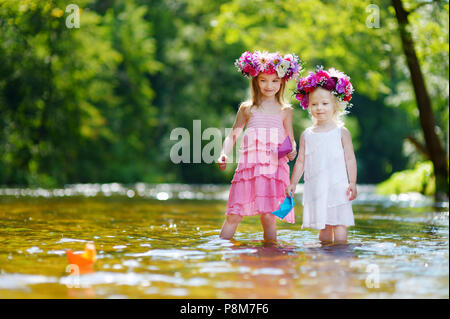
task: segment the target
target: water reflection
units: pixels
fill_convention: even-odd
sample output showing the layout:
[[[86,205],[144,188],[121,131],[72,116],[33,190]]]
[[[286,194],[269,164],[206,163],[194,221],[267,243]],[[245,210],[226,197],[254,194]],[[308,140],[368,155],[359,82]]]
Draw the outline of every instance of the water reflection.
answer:
[[[215,286],[221,289],[221,297],[228,298],[290,298],[296,286],[296,267],[299,257],[296,246],[277,243],[266,243],[262,241],[252,241],[248,242],[229,240],[234,245],[228,246],[228,250],[224,252],[223,257],[229,264],[229,268],[236,269],[235,276],[232,281],[219,281]]]
[[[357,257],[354,251],[355,247],[360,247],[362,244],[354,244],[350,243],[344,244],[332,244],[310,243],[306,243],[304,246],[305,253],[312,255],[321,257],[346,259],[347,258],[352,258]]]
[[[298,253],[295,246],[285,245],[274,243],[269,243],[261,242],[257,245],[248,244],[237,241],[236,240],[231,248],[236,257],[229,257],[234,263],[250,267],[260,268],[255,273],[275,274],[277,275],[284,272],[284,268],[291,266],[290,263],[298,257]]]
[[[46,190],[0,189],[0,242],[3,248],[0,252],[0,298],[448,298],[448,209],[428,206],[427,199],[411,198],[410,204],[405,198],[381,198],[367,190],[366,202],[355,204],[355,227],[349,228],[349,243],[345,245],[321,245],[316,230],[300,230],[300,224],[278,224],[278,243],[268,245],[257,239],[264,238],[258,218],[243,219],[234,240],[219,239],[219,235],[226,203],[221,196],[228,191],[229,185],[160,185],[138,184],[128,186],[113,184],[72,185],[60,191]],[[80,288],[68,287],[73,280],[65,270],[67,265],[66,248],[81,252],[87,242],[94,242],[98,253],[93,273],[79,275]],[[370,287],[368,279],[378,269],[380,287]],[[301,218],[301,207],[297,207],[296,214]]]
[[[229,241],[234,244],[228,248],[234,253],[224,253],[225,260],[230,263],[231,267],[240,270],[236,272],[236,279],[229,284],[221,283],[223,297],[228,298],[333,298],[349,298],[365,289],[361,284],[361,275],[365,274],[360,271],[360,267],[356,267],[351,263],[358,257],[354,250],[360,244],[323,245],[319,242],[294,245],[281,243],[269,244],[262,242],[255,242]]]

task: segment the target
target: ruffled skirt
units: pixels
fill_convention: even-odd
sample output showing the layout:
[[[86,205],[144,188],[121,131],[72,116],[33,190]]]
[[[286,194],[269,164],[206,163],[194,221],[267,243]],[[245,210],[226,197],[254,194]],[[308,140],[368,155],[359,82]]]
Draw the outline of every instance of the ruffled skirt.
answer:
[[[260,214],[270,213],[279,209],[281,204],[285,198],[285,190],[290,182],[288,160],[287,156],[278,159],[277,153],[273,151],[278,145],[269,143],[256,143],[256,145],[241,149],[241,153],[239,163],[231,183],[226,213],[227,215],[234,214],[242,216],[250,216]],[[289,213],[283,220],[291,223],[295,222],[294,208]]]

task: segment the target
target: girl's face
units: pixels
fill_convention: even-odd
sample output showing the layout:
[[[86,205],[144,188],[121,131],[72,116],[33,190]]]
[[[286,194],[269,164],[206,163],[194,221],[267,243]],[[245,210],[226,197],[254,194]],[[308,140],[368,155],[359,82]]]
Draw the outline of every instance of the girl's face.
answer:
[[[280,90],[281,84],[281,79],[276,75],[278,74],[272,74],[260,73],[258,76],[257,81],[261,94],[266,98],[274,97],[278,92]]]
[[[309,107],[311,111],[312,116],[317,120],[317,124],[324,124],[329,122],[333,120],[333,117],[337,109],[336,97],[332,95],[330,91],[319,87],[310,93],[309,100]]]

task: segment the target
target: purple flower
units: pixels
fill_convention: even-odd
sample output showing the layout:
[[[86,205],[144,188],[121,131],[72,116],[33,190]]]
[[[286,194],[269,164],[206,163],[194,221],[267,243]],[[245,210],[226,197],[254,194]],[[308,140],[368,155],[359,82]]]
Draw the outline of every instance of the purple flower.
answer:
[[[329,78],[326,82],[323,87],[328,90],[330,91],[334,90],[334,89],[336,86],[336,80],[333,78]]]
[[[300,101],[300,105],[304,110],[308,108],[309,100],[309,93],[319,86],[330,91],[333,94],[340,100],[348,102],[349,101],[354,90],[349,77],[342,72],[338,71],[335,69],[331,69],[327,71],[323,70],[323,67],[319,66],[317,69],[316,73],[310,72],[308,76],[300,78],[296,88],[298,89],[293,92],[298,95],[295,97]]]
[[[303,96],[301,101],[300,104],[302,106],[303,110],[306,110],[308,108],[309,104],[309,94],[307,94]]]
[[[339,78],[336,85],[336,90],[338,94],[344,93],[345,88],[347,84],[347,81],[346,83],[345,78]]]
[[[295,54],[289,54],[283,57],[277,52],[275,53],[271,53],[258,51],[252,52],[246,51],[235,61],[235,65],[244,76],[249,76],[253,77],[258,75],[261,71],[268,74],[273,74],[276,72],[279,77],[284,79],[287,81],[293,77],[296,78],[300,70],[302,70],[302,62]]]
[[[313,72],[309,72],[308,81],[308,85],[309,83],[308,87],[316,87],[317,85],[316,79]]]

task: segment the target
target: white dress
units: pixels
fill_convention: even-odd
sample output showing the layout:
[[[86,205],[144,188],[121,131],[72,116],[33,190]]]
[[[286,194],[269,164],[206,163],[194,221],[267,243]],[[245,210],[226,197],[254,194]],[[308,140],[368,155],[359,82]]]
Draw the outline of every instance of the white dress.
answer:
[[[311,127],[305,130],[305,156],[304,177],[303,210],[303,219],[302,228],[307,227],[318,229],[324,229],[326,225],[341,225],[350,226],[354,225],[354,219],[351,202],[346,195],[347,188],[349,184],[343,148],[341,140],[341,127],[337,127],[327,132],[313,132]]]

